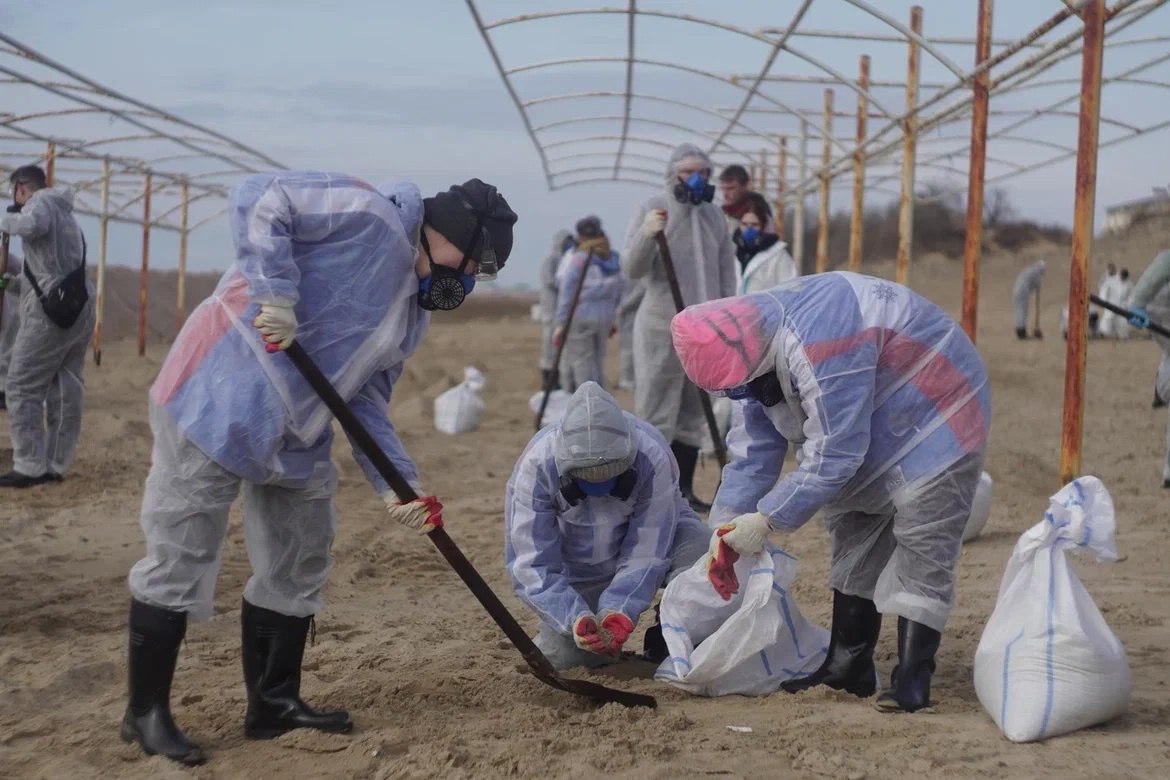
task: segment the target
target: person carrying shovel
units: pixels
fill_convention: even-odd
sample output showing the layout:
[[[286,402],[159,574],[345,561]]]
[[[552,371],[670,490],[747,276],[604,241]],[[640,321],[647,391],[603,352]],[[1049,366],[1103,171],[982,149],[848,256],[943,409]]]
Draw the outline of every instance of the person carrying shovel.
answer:
[[[147,553],[130,571],[129,700],[121,728],[122,739],[185,764],[203,763],[205,752],[177,728],[170,710],[170,689],[188,618],[209,618],[230,506],[243,489],[245,537],[254,572],[245,587],[241,613],[243,666],[248,702],[243,727],[248,738],[271,738],[298,727],[345,733],[354,725],[345,711],[315,711],[300,698],[301,665],[306,641],[331,564],[337,474],[329,456],[333,437],[330,411],[281,351],[296,343],[314,360],[353,413],[418,494],[423,495],[417,472],[387,415],[392,387],[428,328],[430,311],[457,308],[479,278],[492,278],[510,256],[516,215],[495,188],[475,178],[425,200],[413,184],[394,180],[377,188],[348,175],[310,171],[254,175],[232,192],[229,209],[238,257],[212,294],[193,311],[168,354],[148,397],[154,446],[141,515]],[[370,460],[355,447],[355,456],[396,522],[428,532],[442,526],[442,505],[432,496],[401,503]]]
[[[688,306],[736,294],[735,251],[722,210],[712,202],[715,187],[710,183],[711,163],[706,154],[693,144],[682,143],[672,153],[667,167],[664,190],[641,204],[632,221],[620,262],[630,280],[646,279],[646,292],[634,322],[634,347],[638,378],[635,389],[635,414],[655,426],[669,443],[680,468],[680,488],[690,504],[698,512],[710,511],[710,505],[696,497],[693,487],[694,472],[705,428],[704,411],[698,389],[689,383],[671,344],[670,321],[677,311],[662,253],[662,240],[668,246],[683,301]]]

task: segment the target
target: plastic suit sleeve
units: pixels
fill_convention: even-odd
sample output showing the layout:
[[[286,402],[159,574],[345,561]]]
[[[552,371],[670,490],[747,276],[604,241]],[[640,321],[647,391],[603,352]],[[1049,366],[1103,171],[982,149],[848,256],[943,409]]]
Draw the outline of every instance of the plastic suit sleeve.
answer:
[[[727,229],[726,222],[720,218],[720,223],[723,230],[723,237],[720,243],[719,261],[719,295],[714,297],[724,298],[735,295],[737,291],[736,269],[738,261],[735,255],[735,246]]]
[[[557,306],[555,322],[558,327],[563,326],[568,318],[569,311],[572,305],[575,290],[583,275],[587,273],[590,258],[580,253],[573,253],[570,257],[566,258],[563,271],[557,275],[558,283]]]
[[[649,208],[649,203],[644,203],[639,206],[630,224],[624,248],[621,254],[621,264],[626,276],[632,279],[638,279],[649,275],[653,266],[653,262],[657,255],[657,246],[654,238],[646,235],[642,230],[642,225]]]
[[[47,234],[51,225],[51,206],[42,198],[33,198],[27,203],[21,213],[11,214],[4,214],[0,219],[0,232],[28,239],[34,239]]]
[[[614,578],[599,598],[598,614],[608,611],[620,612],[636,623],[638,618],[650,605],[667,572],[670,562],[670,553],[678,523],[680,496],[677,481],[677,472],[669,457],[665,441],[660,441],[660,447],[649,450],[653,472],[651,479],[642,482],[619,555]]]
[[[847,350],[814,367],[802,348],[792,350],[789,369],[796,384],[807,419],[804,425],[805,440],[801,465],[783,477],[759,503],[756,509],[769,517],[774,530],[794,531],[804,524],[826,503],[832,500],[861,467],[870,445],[870,430],[878,353],[876,342],[861,332]]]
[[[1170,249],[1160,253],[1143,273],[1137,282],[1133,290],[1131,302],[1131,307],[1145,308],[1151,299],[1164,287],[1170,282]]]
[[[292,249],[293,240],[319,241],[330,233],[336,220],[329,218],[328,208],[338,208],[327,201],[330,189],[328,175],[316,173],[261,175],[249,177],[231,193],[229,211],[240,271],[247,281],[250,296],[256,303],[294,306],[299,300],[300,273],[294,261]],[[298,214],[316,215],[311,224],[298,218]]]
[[[733,423],[726,440],[729,463],[723,468],[722,481],[709,520],[709,526],[717,527],[728,522],[738,515],[755,511],[759,502],[776,484],[788,451],[788,442],[775,428],[761,404],[755,401],[737,402],[739,414],[733,414]]]
[[[407,454],[388,414],[393,384],[402,373],[404,367],[400,364],[392,368],[375,373],[358,394],[348,402],[348,406],[406,480],[415,486],[419,481],[417,467]],[[384,495],[391,489],[370,461],[350,439],[355,459],[379,495]]]
[[[522,457],[508,486],[505,504],[506,544],[506,563],[518,597],[538,614],[541,619],[562,634],[571,635],[576,617],[593,611],[567,578],[561,552],[561,540],[558,529],[555,502],[547,486],[538,477],[536,464]]]

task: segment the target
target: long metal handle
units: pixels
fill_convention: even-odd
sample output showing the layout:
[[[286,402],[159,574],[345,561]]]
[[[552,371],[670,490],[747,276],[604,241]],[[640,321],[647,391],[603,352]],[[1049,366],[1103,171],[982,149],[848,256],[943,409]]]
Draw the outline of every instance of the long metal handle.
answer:
[[[1134,313],[1129,310],[1106,301],[1095,295],[1089,294],[1089,301],[1116,314],[1123,316],[1128,320]],[[1147,329],[1160,335],[1170,338],[1170,330],[1154,322],[1150,322]]]
[[[678,312],[682,312],[686,305],[683,298],[670,251],[664,233],[659,233],[655,236],[676,308]],[[700,388],[696,387],[715,450],[716,456],[721,468],[727,465],[727,457],[725,444],[719,433],[718,425],[714,415],[712,403],[708,394]]]
[[[543,398],[535,418],[534,427],[537,432],[542,428],[542,421],[549,401],[553,386],[558,382],[560,363],[567,342],[569,333],[589,269],[591,255],[586,257],[585,267],[577,283],[563,330],[561,343],[557,348],[553,366],[545,382]]]

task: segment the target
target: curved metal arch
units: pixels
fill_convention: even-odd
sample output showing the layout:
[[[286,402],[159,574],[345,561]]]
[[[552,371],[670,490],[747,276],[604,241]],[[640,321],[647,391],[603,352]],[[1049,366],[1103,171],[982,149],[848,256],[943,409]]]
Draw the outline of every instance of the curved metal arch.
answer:
[[[609,171],[614,172],[612,166],[587,166],[577,167],[562,171],[553,173],[554,178],[572,175],[580,173],[591,173],[605,171]],[[640,168],[626,165],[622,165],[620,171],[615,173],[615,178],[622,173],[629,173],[644,174],[648,176],[655,176],[658,172],[648,169]]]
[[[1005,141],[1049,147],[1063,151],[1075,151],[1075,147],[1039,138],[1006,134],[988,134],[989,146],[991,141]],[[923,137],[918,139],[919,146],[928,143],[953,142],[966,140],[969,144],[970,137],[959,135],[944,135],[940,136]]]
[[[561,120],[538,127],[534,127],[534,133],[552,127],[578,124],[595,121],[612,121],[621,120],[621,116],[591,117],[586,116]],[[667,121],[636,116],[631,116],[629,121],[642,123],[677,130],[690,134],[695,132],[694,128],[676,123]],[[750,157],[752,153],[738,148],[725,141],[722,146],[729,150],[738,154]],[[628,134],[618,137],[624,137]]]
[[[908,42],[913,42],[933,57],[953,74],[958,79],[962,80],[965,76],[962,69],[938,50],[928,39],[913,32],[913,30],[863,0],[843,0],[847,3],[861,10],[896,31]]]
[[[655,182],[634,178],[591,177],[585,179],[558,183],[550,189],[565,189],[570,187],[593,183],[624,183],[650,187],[662,187],[661,182]]]
[[[583,152],[560,156],[556,158],[549,158],[550,165],[570,160],[591,157],[602,157],[609,158],[613,156],[610,152]],[[663,164],[662,175],[666,174],[664,158],[658,158],[645,155],[626,152],[625,157],[651,163]]]
[[[708,78],[744,91],[751,92],[751,88],[744,86],[729,77],[689,66],[664,61],[636,58],[635,63],[681,71]],[[585,64],[597,62],[625,62],[624,58],[603,57],[599,58],[571,58],[559,60],[552,60],[520,66],[512,71],[506,71],[504,75],[511,75],[517,72],[521,72],[573,64]],[[759,91],[752,93],[758,98],[799,117],[800,114],[784,103]],[[840,148],[842,152],[853,154],[844,144],[836,139],[832,139],[832,143]],[[765,135],[764,140],[771,142]]]
[[[619,141],[622,136],[612,135],[597,135],[593,136],[587,136],[568,139],[562,139],[545,144],[544,148],[547,149],[557,148],[578,143],[583,143],[595,141]],[[637,143],[644,143],[655,146],[672,150],[676,148],[677,144],[672,144],[656,139],[638,136],[629,136],[630,140]]]

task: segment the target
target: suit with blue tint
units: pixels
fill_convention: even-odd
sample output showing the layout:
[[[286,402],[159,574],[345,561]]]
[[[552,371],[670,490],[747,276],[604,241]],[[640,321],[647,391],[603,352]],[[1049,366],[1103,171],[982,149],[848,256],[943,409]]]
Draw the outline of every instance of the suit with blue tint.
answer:
[[[298,321],[297,338],[406,478],[417,483],[417,472],[386,414],[393,386],[426,330],[430,316],[417,305],[416,249],[423,211],[419,190],[406,182],[390,182],[378,190],[353,177],[321,172],[290,172],[249,177],[232,193],[229,210],[237,258],[214,292],[193,311],[171,349],[150,392],[150,416],[155,438],[152,468],[146,483],[142,514],[148,553],[131,569],[130,586],[136,600],[203,618],[210,614],[220,551],[227,526],[228,510],[243,487],[245,534],[254,572],[245,589],[245,599],[259,607],[298,617],[317,613],[331,561],[329,553],[335,525],[332,501],[338,479],[330,458],[332,438],[331,415],[284,354],[269,355],[252,322],[261,304],[292,304]],[[378,493],[390,490],[363,454],[354,454]]]

